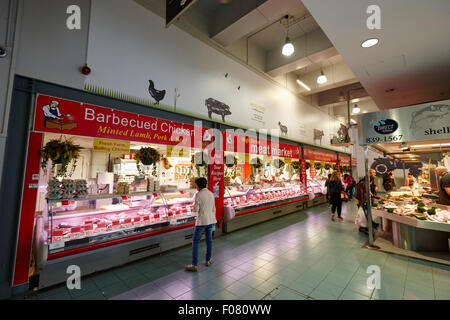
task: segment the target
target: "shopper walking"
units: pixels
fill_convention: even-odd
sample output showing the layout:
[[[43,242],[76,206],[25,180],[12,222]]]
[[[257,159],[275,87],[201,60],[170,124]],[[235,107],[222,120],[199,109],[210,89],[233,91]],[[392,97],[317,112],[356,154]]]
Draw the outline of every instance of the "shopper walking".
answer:
[[[345,174],[344,175],[344,182],[346,185],[346,189],[345,191],[348,196],[349,199],[351,200],[353,196],[353,190],[355,185],[355,181],[351,175]]]
[[[331,174],[328,174],[328,177],[326,181],[325,180],[325,184],[324,186],[326,189],[326,198],[329,205],[331,205],[330,201],[329,188],[329,184],[331,176]]]
[[[337,209],[338,219],[338,221],[343,221],[343,218],[341,216],[342,204],[341,193],[344,189],[342,183],[339,178],[338,172],[336,171],[331,174],[330,180],[328,184],[328,188],[330,197],[330,202],[332,206],[331,209],[331,214],[332,212],[331,218],[334,222],[335,213]]]
[[[198,245],[203,233],[205,233],[205,238],[207,250],[206,253],[206,260],[205,265],[209,266],[213,263],[212,254],[212,232],[214,231],[216,222],[216,212],[214,194],[206,188],[207,186],[207,179],[203,178],[199,178],[195,180],[195,182],[198,192],[195,196],[194,210],[197,214],[196,224],[193,236],[192,245],[192,264],[184,266],[186,271],[198,271]]]
[[[364,177],[356,184],[355,191],[355,196],[356,202],[358,209],[362,207],[366,220],[368,219],[367,210],[368,210],[367,203],[368,202],[366,178]],[[368,227],[359,227],[359,231],[368,234]],[[372,225],[374,229],[377,229],[379,224],[373,221]],[[371,192],[370,192],[370,197],[378,197]],[[372,184],[370,183],[369,188]]]

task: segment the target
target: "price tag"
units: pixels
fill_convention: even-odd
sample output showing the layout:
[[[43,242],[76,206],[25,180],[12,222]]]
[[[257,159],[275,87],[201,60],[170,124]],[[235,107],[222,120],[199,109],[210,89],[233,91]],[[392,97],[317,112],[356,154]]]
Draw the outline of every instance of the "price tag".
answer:
[[[37,184],[29,184],[29,188],[31,189],[32,188],[38,188],[39,185]]]

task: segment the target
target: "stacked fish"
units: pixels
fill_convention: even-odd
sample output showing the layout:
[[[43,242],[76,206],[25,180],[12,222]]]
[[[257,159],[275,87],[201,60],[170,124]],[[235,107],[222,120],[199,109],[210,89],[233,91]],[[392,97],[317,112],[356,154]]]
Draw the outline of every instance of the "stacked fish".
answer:
[[[86,198],[88,194],[87,185],[87,181],[83,179],[82,179],[75,180],[75,184],[74,182],[75,187],[74,194],[76,198]]]
[[[48,182],[47,191],[47,199],[61,199],[62,197],[62,193],[60,187],[60,183],[57,179],[53,179]]]
[[[73,180],[67,179],[63,179],[61,183],[61,194],[63,199],[71,199],[74,197],[75,185]]]

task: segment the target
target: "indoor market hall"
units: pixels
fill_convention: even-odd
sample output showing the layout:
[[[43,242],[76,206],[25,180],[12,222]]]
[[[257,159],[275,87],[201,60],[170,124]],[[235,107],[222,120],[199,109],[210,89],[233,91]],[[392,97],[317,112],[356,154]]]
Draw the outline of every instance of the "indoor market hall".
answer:
[[[362,308],[362,300],[372,304],[404,300],[450,300],[450,73],[449,0],[435,0],[0,0],[0,298],[17,311],[36,310],[12,305],[32,302],[47,310],[44,299],[67,311],[61,300],[105,300],[111,312],[133,299],[156,310],[164,305],[164,315],[181,319],[255,316],[273,319],[306,308],[335,311],[335,306]]]

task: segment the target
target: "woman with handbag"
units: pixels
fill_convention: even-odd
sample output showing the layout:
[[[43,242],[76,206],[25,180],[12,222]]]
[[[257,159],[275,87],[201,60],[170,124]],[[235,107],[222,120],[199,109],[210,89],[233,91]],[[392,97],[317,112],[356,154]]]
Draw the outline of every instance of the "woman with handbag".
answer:
[[[343,218],[341,217],[342,205],[341,191],[345,190],[344,189],[343,185],[339,178],[338,172],[336,171],[334,172],[333,172],[330,178],[328,185],[328,189],[330,200],[331,206],[332,204],[331,210],[332,216],[331,214],[331,218],[334,222],[335,213],[337,209],[338,219],[338,221],[343,221]]]

